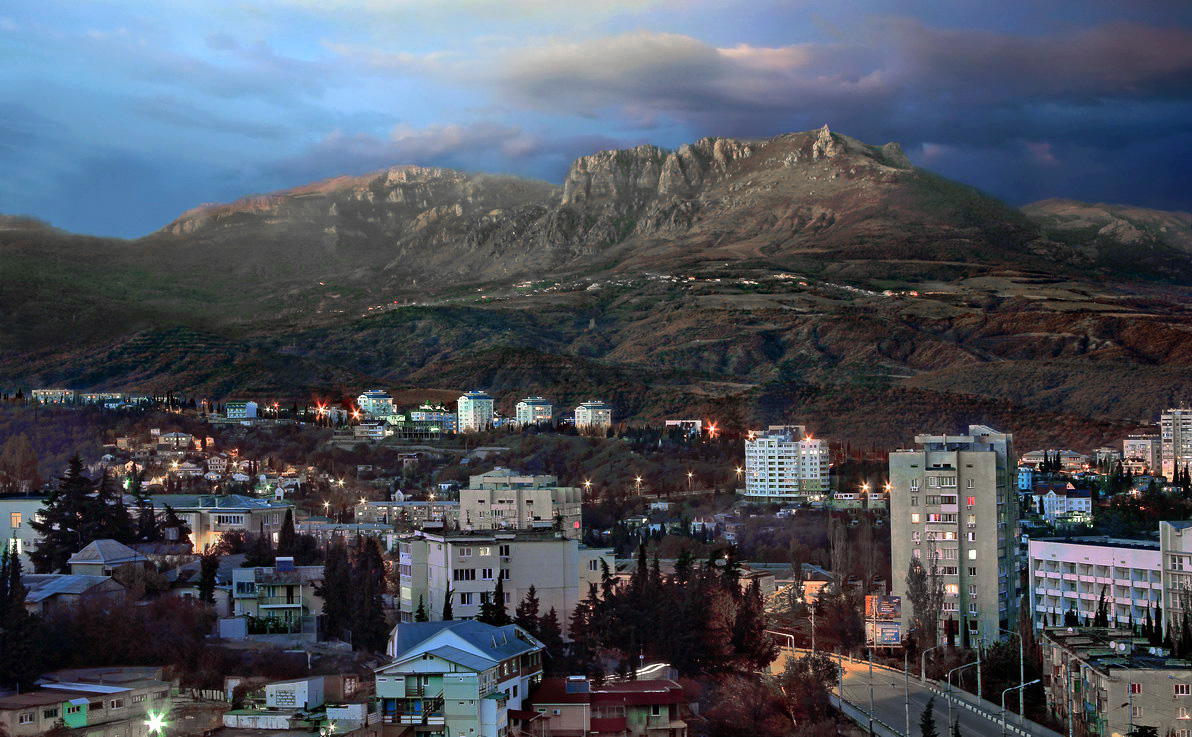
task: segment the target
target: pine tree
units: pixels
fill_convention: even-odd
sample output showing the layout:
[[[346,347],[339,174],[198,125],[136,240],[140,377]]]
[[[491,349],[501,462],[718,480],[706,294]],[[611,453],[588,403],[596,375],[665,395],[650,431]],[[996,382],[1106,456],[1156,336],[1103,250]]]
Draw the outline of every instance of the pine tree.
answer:
[[[210,551],[200,555],[199,600],[208,604],[214,604],[214,593],[217,582],[217,575],[220,558],[217,553]]]
[[[414,622],[425,622],[429,621],[428,615],[424,603],[423,596],[419,596],[418,606],[414,614]]]
[[[539,616],[539,610],[540,604],[535,587],[531,584],[524,599],[516,607],[513,622],[535,637],[539,637],[540,633],[539,628],[540,623]]]
[[[921,714],[920,721],[920,729],[921,737],[939,737],[934,716],[934,695],[929,700]]]
[[[283,522],[278,535],[277,556],[289,557],[294,555],[295,541],[295,529],[292,509],[287,508]]]
[[[450,621],[454,619],[452,605],[453,593],[449,586],[445,593],[441,617],[442,621]]]
[[[167,540],[181,543],[187,541],[192,532],[191,528],[181,519],[170,505],[166,504],[165,507],[164,518],[160,525],[163,537]]]
[[[38,622],[24,607],[27,591],[21,580],[22,564],[14,544],[7,552],[7,562],[4,566],[5,581],[3,586],[6,603],[4,617],[0,622],[0,685],[28,689],[41,673],[41,657],[44,649],[40,642]]]
[[[357,540],[357,552],[352,568],[352,642],[355,649],[382,653],[388,638],[388,629],[385,617],[383,599],[385,572],[383,557],[376,538],[359,536]]]
[[[504,626],[513,623],[506,609],[503,579],[498,577],[496,586],[491,598],[492,604],[493,626]]]
[[[557,672],[556,667],[561,664],[564,653],[564,644],[560,624],[556,610],[553,606],[540,618],[535,627],[537,632],[536,638],[540,640],[546,648],[547,656],[544,662],[544,669],[547,675]]]
[[[60,479],[58,488],[50,492],[42,509],[39,519],[31,520],[30,525],[39,535],[37,546],[29,554],[37,573],[68,573],[68,559],[92,541],[85,535],[96,516],[94,501],[90,495],[92,483],[83,473],[83,463],[77,454],[70,460],[66,475]]]
[[[112,539],[122,543],[134,542],[136,535],[132,520],[124,503],[123,497],[110,474],[105,468],[96,486],[95,501],[97,516],[93,528],[88,536],[93,540],[100,539]]]
[[[162,540],[162,535],[157,516],[152,504],[151,498],[143,484],[143,473],[134,469],[129,478],[129,493],[133,497],[135,506],[137,510],[136,529],[136,540],[143,542],[156,542]]]
[[[768,667],[778,655],[778,648],[767,631],[767,620],[758,580],[754,579],[737,609],[732,638],[734,650],[741,661],[748,668],[758,670]]]

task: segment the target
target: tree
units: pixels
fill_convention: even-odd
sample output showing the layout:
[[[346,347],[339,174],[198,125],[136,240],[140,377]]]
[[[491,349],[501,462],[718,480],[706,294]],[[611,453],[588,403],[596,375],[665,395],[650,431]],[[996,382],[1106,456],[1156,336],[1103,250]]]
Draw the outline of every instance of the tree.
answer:
[[[39,644],[38,621],[24,608],[27,591],[21,580],[22,565],[14,543],[11,548],[6,545],[0,560],[0,607],[3,611],[0,617],[0,685],[29,689],[40,673],[42,650]]]
[[[789,658],[783,671],[776,679],[784,696],[790,716],[799,724],[826,718],[831,715],[832,711],[829,699],[829,692],[839,673],[838,667],[827,654],[818,651],[798,658]]]
[[[932,696],[927,703],[921,714],[919,725],[920,729],[921,737],[939,737],[934,716],[934,696]]]
[[[68,573],[68,559],[93,540],[86,535],[97,515],[91,493],[92,483],[83,473],[83,463],[77,454],[70,460],[65,477],[59,478],[59,487],[49,492],[39,518],[31,521],[30,525],[39,535],[37,547],[28,553],[37,573]]]
[[[441,617],[442,621],[450,621],[454,619],[453,614],[452,603],[453,593],[449,586],[445,593]]]
[[[418,606],[414,614],[414,622],[425,622],[429,621],[428,615],[424,603],[423,596],[419,596]]]
[[[929,540],[926,547],[928,564],[924,565],[919,559],[912,557],[909,563],[905,581],[907,596],[912,606],[916,630],[921,633],[925,642],[935,644],[938,636],[939,615],[943,608],[944,592],[942,578],[938,573],[935,561],[936,548],[933,542]]]
[[[214,604],[214,592],[216,587],[220,556],[212,550],[200,556],[199,598],[203,603]]]
[[[777,657],[778,648],[772,637],[766,632],[767,622],[759,582],[755,577],[737,609],[732,638],[734,650],[745,667],[760,670],[766,668]]]
[[[558,672],[557,668],[561,665],[564,654],[564,642],[562,636],[561,627],[556,610],[553,606],[546,614],[542,616],[536,625],[537,637],[545,646],[548,657],[544,663],[544,669],[548,675]]]
[[[1093,626],[1098,627],[1108,627],[1109,623],[1108,614],[1108,605],[1106,599],[1106,587],[1103,586],[1100,593],[1097,607],[1093,622]]]
[[[295,530],[292,509],[287,508],[283,522],[278,534],[277,555],[285,557],[292,557],[295,553]]]
[[[341,638],[344,630],[351,627],[351,612],[350,603],[352,579],[351,567],[346,548],[342,541],[336,541],[328,549],[324,565],[322,582],[316,586],[316,592],[323,600],[323,609],[325,630],[330,636]]]
[[[539,610],[540,604],[535,587],[532,583],[523,600],[516,606],[513,622],[537,638],[540,634],[539,630],[540,620]]]
[[[379,652],[384,651],[388,638],[388,629],[385,616],[383,600],[385,568],[380,546],[376,538],[360,536],[357,540],[357,552],[352,568],[352,643],[355,649]]]
[[[123,496],[118,490],[111,475],[105,468],[96,486],[94,503],[96,511],[96,518],[88,535],[91,540],[102,539],[112,539],[122,543],[130,543],[135,541],[136,535],[132,520],[124,503]]]
[[[156,542],[162,540],[162,532],[149,494],[143,485],[143,472],[136,471],[135,467],[129,478],[129,493],[133,498],[137,513],[135,535],[136,540],[143,542]]]
[[[42,482],[38,470],[38,458],[25,432],[8,437],[0,453],[0,493],[13,493],[40,488]]]
[[[955,716],[953,724],[951,730],[951,737],[962,737],[962,734],[960,730],[959,720],[959,716]]]

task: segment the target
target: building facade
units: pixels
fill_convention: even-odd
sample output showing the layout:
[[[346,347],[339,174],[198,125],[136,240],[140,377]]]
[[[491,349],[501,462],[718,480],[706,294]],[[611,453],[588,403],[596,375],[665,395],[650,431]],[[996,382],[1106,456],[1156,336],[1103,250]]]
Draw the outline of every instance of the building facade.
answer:
[[[40,404],[56,404],[60,405],[69,404],[74,404],[78,393],[74,390],[64,389],[33,389],[31,392],[31,400]]]
[[[517,424],[523,426],[545,424],[552,424],[554,408],[550,401],[538,396],[533,396],[520,400],[515,407],[515,420]]]
[[[590,549],[576,540],[559,537],[555,533],[507,532],[482,533],[417,531],[400,537],[398,545],[401,585],[400,597],[403,622],[411,619],[420,602],[432,621],[440,620],[447,592],[451,592],[453,615],[457,620],[477,617],[483,599],[494,591],[498,577],[502,578],[507,611],[511,613],[533,584],[540,602],[540,612],[545,613],[553,606],[566,633],[570,614],[581,599],[587,595],[588,585],[599,581],[603,562],[615,571],[612,549]]]
[[[582,737],[593,734],[612,735],[619,737],[687,737],[687,724],[684,718],[687,708],[682,687],[673,681],[663,679],[616,682],[594,685],[584,676],[546,678],[532,696],[528,709],[539,714],[528,731],[533,734],[548,734],[552,737]]]
[[[394,403],[390,394],[382,390],[372,389],[364,392],[356,398],[356,403],[360,412],[369,417],[376,418],[384,418],[394,413]]]
[[[1163,475],[1172,480],[1175,470],[1183,470],[1185,466],[1192,464],[1192,409],[1169,409],[1161,414],[1160,423],[1160,465]]]
[[[743,494],[746,498],[762,502],[786,503],[795,501],[822,500],[829,489],[829,446],[825,440],[814,438],[807,434],[803,425],[789,426],[771,426],[767,431],[751,433],[745,444],[745,486]]]
[[[1169,625],[1183,622],[1183,618],[1192,614],[1192,521],[1163,521],[1159,523],[1160,538],[1159,542],[1164,609],[1163,621]]]
[[[577,487],[560,487],[556,477],[549,475],[521,475],[501,466],[487,473],[470,477],[469,488],[460,490],[460,526],[466,530],[486,530],[547,529],[557,526],[565,537],[578,539],[581,535],[582,490]]]
[[[28,556],[29,552],[36,549],[38,534],[31,526],[31,522],[38,518],[46,501],[45,497],[38,495],[21,495],[17,496],[0,496],[0,540],[11,550],[14,545],[21,559],[23,569],[27,572],[32,571],[31,561]]]
[[[224,403],[224,414],[226,419],[231,420],[235,420],[256,419],[258,410],[258,404],[253,401],[246,401],[237,400]]]
[[[1013,461],[1012,436],[981,425],[971,425],[965,435],[918,435],[915,439],[918,448],[890,453],[890,511],[893,594],[902,596],[903,630],[907,630],[914,607],[907,594],[905,579],[911,559],[918,559],[942,577],[945,593],[942,619],[959,621],[959,633],[992,642],[1002,638],[999,629],[1011,628],[1017,617],[1019,567],[1018,502],[1014,489],[1016,470]]]
[[[316,588],[323,580],[323,566],[295,566],[293,558],[279,557],[272,567],[237,568],[233,570],[233,612],[235,616],[249,616],[262,621],[261,625],[270,632],[295,633],[313,630],[313,617],[322,612],[323,600],[316,592]]]
[[[587,434],[604,434],[612,425],[612,406],[606,403],[596,400],[591,400],[582,403],[574,409],[574,424],[579,432]]]
[[[475,432],[491,427],[494,420],[494,401],[492,397],[483,391],[472,390],[457,399],[457,421],[456,426],[459,432]]]
[[[1092,620],[1104,594],[1111,625],[1142,624],[1149,615],[1153,621],[1162,605],[1162,583],[1160,577],[1160,548],[1157,543],[1100,537],[1030,539],[1029,543],[1028,584],[1033,624],[1038,629],[1062,624],[1066,612],[1074,611],[1082,623]]]
[[[1124,462],[1135,461],[1141,461],[1147,472],[1154,473],[1159,472],[1161,465],[1162,454],[1159,434],[1132,434],[1123,440],[1123,455]]]
[[[234,531],[268,535],[275,541],[283,523],[286,509],[290,507],[283,503],[235,494],[219,495],[203,495],[175,494],[171,495],[155,495],[150,498],[160,521],[166,513],[166,506],[170,507],[191,530],[190,540],[196,553],[204,551],[218,544],[223,532]],[[125,502],[131,509],[134,505],[134,500],[126,495]],[[178,542],[169,538],[172,528],[166,528],[167,542]]]

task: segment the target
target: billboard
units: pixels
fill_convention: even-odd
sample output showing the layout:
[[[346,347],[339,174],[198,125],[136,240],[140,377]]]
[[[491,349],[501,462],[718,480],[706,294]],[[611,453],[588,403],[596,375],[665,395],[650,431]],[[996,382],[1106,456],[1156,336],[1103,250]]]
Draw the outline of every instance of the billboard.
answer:
[[[876,646],[896,646],[901,645],[901,623],[897,621],[886,621],[880,620],[870,620],[865,623],[868,644]]]
[[[865,620],[888,621],[901,619],[901,597],[889,595],[866,595],[865,600]]]

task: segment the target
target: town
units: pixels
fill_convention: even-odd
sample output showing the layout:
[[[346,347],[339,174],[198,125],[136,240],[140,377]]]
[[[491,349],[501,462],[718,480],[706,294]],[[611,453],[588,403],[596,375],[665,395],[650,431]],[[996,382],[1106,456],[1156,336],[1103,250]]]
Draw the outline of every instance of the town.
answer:
[[[0,730],[9,735],[295,734],[687,737],[747,734],[861,734],[1177,735],[1192,731],[1192,520],[1192,410],[1170,407],[1111,447],[1016,449],[1011,427],[908,428],[905,448],[852,453],[845,438],[817,437],[812,416],[793,424],[737,429],[706,419],[675,418],[655,426],[618,419],[615,407],[593,398],[563,412],[545,397],[497,397],[481,390],[413,394],[370,388],[355,396],[304,403],[34,388],[0,394]]]

